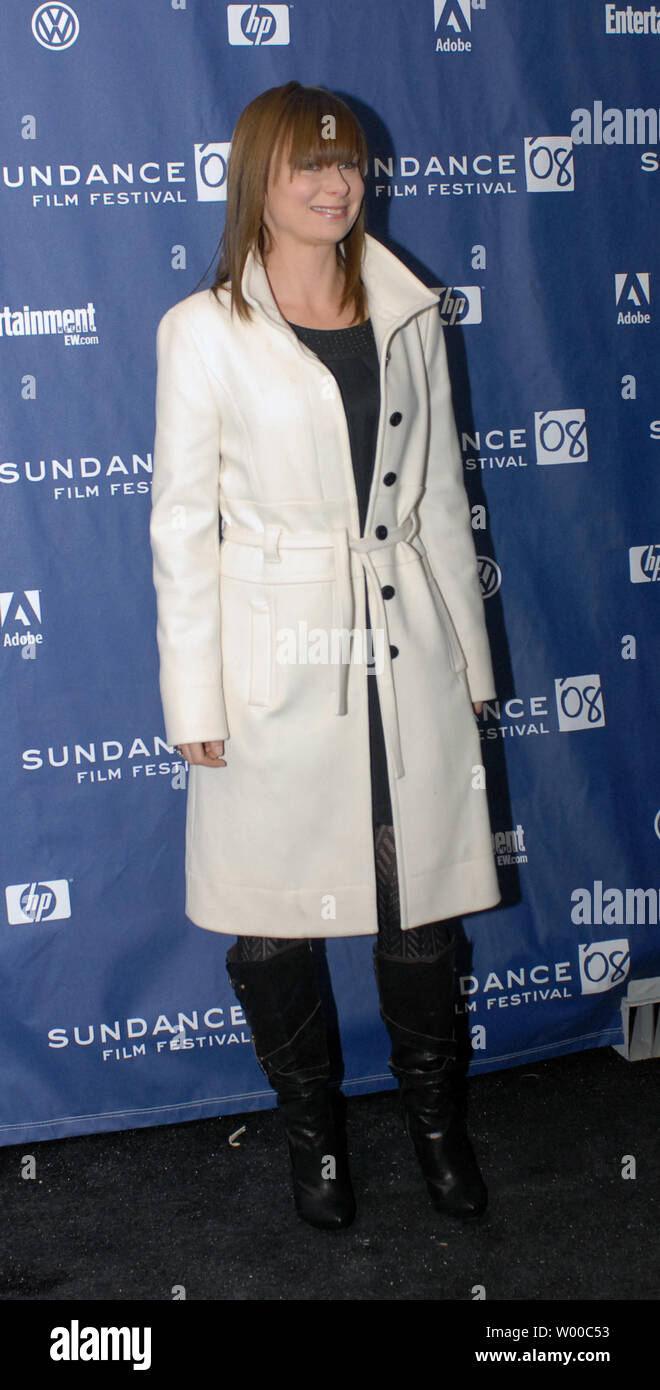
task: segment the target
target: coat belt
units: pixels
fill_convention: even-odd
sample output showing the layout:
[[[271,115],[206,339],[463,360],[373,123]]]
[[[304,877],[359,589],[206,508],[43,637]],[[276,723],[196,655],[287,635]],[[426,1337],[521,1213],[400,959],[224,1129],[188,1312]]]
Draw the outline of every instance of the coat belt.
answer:
[[[267,524],[262,532],[256,532],[232,522],[223,524],[223,540],[262,547],[265,561],[277,563],[280,559],[279,549],[334,548],[340,627],[349,631],[353,629],[355,605],[350,554],[357,554],[366,578],[371,617],[385,634],[384,669],[381,674],[379,690],[387,746],[392,751],[395,774],[398,779],[404,774],[399,724],[385,605],[377,571],[371,558],[371,552],[412,540],[418,529],[417,515],[410,515],[400,527],[389,528],[386,538],[368,537],[353,537],[345,527],[325,532],[289,532],[279,525]],[[347,714],[348,663],[344,658],[344,647],[340,643],[340,659],[337,665],[337,697],[336,714]]]

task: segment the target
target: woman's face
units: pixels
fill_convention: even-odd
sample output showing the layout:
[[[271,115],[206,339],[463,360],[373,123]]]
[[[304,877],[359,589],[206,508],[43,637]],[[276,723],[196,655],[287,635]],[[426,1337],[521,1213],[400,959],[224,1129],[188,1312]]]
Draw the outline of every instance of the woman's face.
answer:
[[[262,219],[270,235],[280,244],[286,240],[308,245],[335,244],[347,235],[358,216],[364,194],[364,182],[357,162],[334,164],[325,167],[315,163],[312,155],[303,168],[289,169],[288,151],[283,154],[278,177],[274,177],[274,158],[271,163]]]

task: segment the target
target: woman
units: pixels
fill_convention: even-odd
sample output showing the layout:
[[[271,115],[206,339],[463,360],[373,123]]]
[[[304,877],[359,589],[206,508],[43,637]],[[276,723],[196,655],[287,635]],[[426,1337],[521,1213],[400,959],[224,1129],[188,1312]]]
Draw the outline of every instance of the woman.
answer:
[[[453,1096],[453,917],[499,902],[474,710],[495,693],[436,295],[364,229],[365,137],[349,108],[331,92],[291,82],[263,93],[241,113],[233,135],[228,173],[226,222],[215,285],[176,304],[160,322],[152,525],[161,689],[167,737],[190,764],[186,830],[186,913],[200,927],[238,937],[226,956],[229,975],[251,1029],[258,1061],[277,1093],[290,1151],[296,1210],[310,1224],[329,1229],[350,1225],[356,1205],[329,1091],[328,1050],[311,947],[312,937],[376,933],[374,956],[381,1011],[392,1041],[390,1068],[399,1081],[404,1117],[434,1204],[440,1211],[467,1217],[482,1210],[488,1197]]]

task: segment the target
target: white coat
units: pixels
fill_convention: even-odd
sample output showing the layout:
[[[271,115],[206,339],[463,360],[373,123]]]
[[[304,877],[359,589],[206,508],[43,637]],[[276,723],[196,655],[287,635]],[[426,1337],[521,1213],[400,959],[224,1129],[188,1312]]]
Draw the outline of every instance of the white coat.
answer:
[[[300,342],[277,308],[262,264],[250,254],[241,283],[254,317],[248,325],[229,313],[229,290],[199,292],[174,305],[158,324],[158,367],[151,531],[157,599],[161,695],[169,744],[225,739],[226,767],[190,766],[186,818],[186,914],[198,926],[219,932],[291,938],[374,934],[377,924],[371,801],[367,679],[378,680],[395,836],[402,929],[490,907],[499,901],[477,729],[471,702],[495,696],[472,531],[452,408],[438,297],[377,240],[367,234],[362,274],[380,361],[381,405],[373,479],[364,537],[360,538],[357,498],[345,412],[336,380],[317,356]],[[364,574],[367,582],[378,675],[366,674]]]

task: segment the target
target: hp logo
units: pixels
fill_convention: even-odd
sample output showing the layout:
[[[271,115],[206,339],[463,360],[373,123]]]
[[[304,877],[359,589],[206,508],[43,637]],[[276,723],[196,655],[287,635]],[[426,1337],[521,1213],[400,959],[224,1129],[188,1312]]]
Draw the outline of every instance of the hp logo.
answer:
[[[8,885],[5,890],[8,922],[15,925],[34,924],[71,917],[71,909],[68,879]]]
[[[236,45],[262,46],[287,45],[290,41],[289,10],[288,4],[277,4],[265,5],[253,3],[251,4],[229,4],[227,8],[228,32],[229,44]]]

